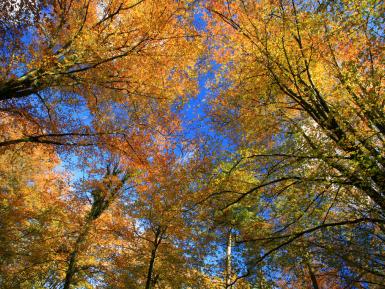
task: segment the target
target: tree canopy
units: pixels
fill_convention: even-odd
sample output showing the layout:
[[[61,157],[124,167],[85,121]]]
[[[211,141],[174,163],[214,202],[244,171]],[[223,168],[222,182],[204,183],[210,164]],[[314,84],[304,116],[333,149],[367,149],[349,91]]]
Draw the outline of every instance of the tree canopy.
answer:
[[[257,0],[4,0],[0,7],[0,288],[63,289],[87,288],[200,289],[290,289],[377,289],[385,286],[385,24],[385,3],[379,0]]]

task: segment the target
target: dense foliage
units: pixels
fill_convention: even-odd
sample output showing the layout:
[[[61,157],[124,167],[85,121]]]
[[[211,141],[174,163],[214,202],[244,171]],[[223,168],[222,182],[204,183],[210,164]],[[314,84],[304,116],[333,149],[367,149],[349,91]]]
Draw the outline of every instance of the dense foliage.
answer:
[[[298,288],[326,289],[385,288],[385,3],[379,0],[310,0],[5,0],[0,6],[0,288],[112,288],[220,288],[247,289]]]

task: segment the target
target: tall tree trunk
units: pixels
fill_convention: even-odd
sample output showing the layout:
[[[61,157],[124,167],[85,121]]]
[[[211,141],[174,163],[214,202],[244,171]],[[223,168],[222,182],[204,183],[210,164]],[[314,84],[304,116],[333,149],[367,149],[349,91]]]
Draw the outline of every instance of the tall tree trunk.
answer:
[[[145,289],[151,289],[152,287],[153,281],[152,283],[152,278],[154,266],[156,255],[157,245],[151,252],[151,257],[149,265],[147,277]]]
[[[232,252],[232,231],[233,230],[229,229],[227,236],[226,256],[225,273],[225,289],[229,289],[232,288],[231,279],[232,268],[231,264]]]
[[[65,281],[63,288],[64,289],[69,289],[72,282],[72,279],[75,273],[76,268],[75,268],[77,252],[72,252],[70,256],[69,264],[66,272]]]
[[[164,234],[166,229],[161,227],[162,226],[157,226],[155,230],[154,231],[154,241],[152,242],[153,246],[151,253],[150,263],[149,264],[147,276],[145,289],[151,289],[156,282],[156,280],[154,282],[153,275],[154,267],[157,250],[162,241],[163,235]],[[157,276],[156,279],[158,278],[160,276]]]
[[[16,79],[11,79],[6,81],[0,82],[0,101],[2,101],[21,98],[29,96],[37,92],[43,88],[41,85],[37,84],[36,80],[38,79],[38,75],[42,73],[41,71],[37,70],[33,70]]]
[[[319,289],[319,288],[316,276],[315,275],[309,262],[306,262],[311,279],[313,289]]]
[[[84,225],[81,230],[81,231],[76,240],[74,248],[71,253],[69,257],[63,289],[69,289],[72,282],[75,274],[77,270],[76,266],[78,254],[81,249],[82,244],[84,243],[92,225],[94,221],[98,219],[102,214],[106,210],[117,195],[127,179],[127,174],[124,174],[120,184],[116,186],[108,186],[109,193],[109,197],[107,199],[101,190],[97,189],[92,191],[93,201],[91,208],[85,219]],[[112,164],[108,164],[105,178],[107,179],[111,176],[118,176],[120,172],[116,163],[112,168]]]
[[[80,247],[86,238],[92,222],[92,220],[88,220],[82,230],[77,239],[75,243],[74,249],[71,253],[68,262],[68,266],[66,272],[65,280],[64,284],[63,289],[69,289],[72,282],[73,277],[76,272],[76,261]]]

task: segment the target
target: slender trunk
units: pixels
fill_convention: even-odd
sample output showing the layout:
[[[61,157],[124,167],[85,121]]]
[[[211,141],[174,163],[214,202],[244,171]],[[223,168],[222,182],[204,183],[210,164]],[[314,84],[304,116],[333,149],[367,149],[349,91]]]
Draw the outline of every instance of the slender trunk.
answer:
[[[69,289],[72,282],[75,274],[77,270],[76,266],[78,254],[80,252],[82,245],[85,241],[89,232],[94,221],[98,219],[107,208],[117,195],[127,179],[126,178],[127,175],[124,175],[120,185],[115,186],[111,186],[108,188],[109,192],[109,196],[107,199],[101,191],[97,189],[92,192],[93,197],[93,201],[91,209],[85,218],[84,226],[82,227],[81,231],[76,240],[74,248],[71,253],[69,257],[63,289]],[[119,173],[118,167],[116,166],[111,170],[110,163],[107,167],[106,179],[110,176],[117,176]]]
[[[151,289],[152,287],[152,278],[155,261],[156,256],[157,246],[151,251],[151,257],[149,265],[147,277],[145,289]]]
[[[231,266],[232,248],[232,230],[230,229],[227,236],[226,258],[225,271],[225,288],[228,289],[232,288],[231,279],[231,274],[232,270]]]
[[[163,237],[164,232],[165,233],[166,229],[165,227],[157,226],[155,230],[154,231],[154,240],[152,243],[153,247],[151,252],[151,256],[149,265],[148,270],[146,282],[145,289],[152,289],[156,283],[158,278],[159,278],[159,275],[156,275],[154,279],[153,277],[155,261],[157,253],[157,250],[162,241]]]
[[[315,275],[309,262],[306,263],[306,264],[308,268],[311,279],[313,289],[319,289],[319,288],[316,276]]]
[[[76,271],[76,264],[77,258],[80,248],[82,244],[85,240],[90,228],[92,221],[90,220],[86,222],[86,223],[78,237],[75,243],[74,249],[71,253],[69,258],[68,265],[66,272],[65,280],[64,284],[63,289],[69,289],[72,282],[73,276],[75,275]]]
[[[72,281],[72,279],[75,273],[75,268],[77,252],[72,252],[70,258],[68,267],[66,272],[65,281],[63,288],[64,289],[69,289]]]

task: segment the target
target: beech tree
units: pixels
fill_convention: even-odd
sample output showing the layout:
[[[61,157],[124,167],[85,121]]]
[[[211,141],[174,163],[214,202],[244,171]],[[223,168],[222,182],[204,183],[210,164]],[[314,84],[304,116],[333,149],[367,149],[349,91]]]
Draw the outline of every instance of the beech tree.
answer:
[[[200,190],[195,190],[193,184],[205,165],[205,161],[197,159],[189,149],[187,154],[188,160],[184,154],[176,155],[172,148],[172,142],[166,142],[159,140],[152,149],[151,158],[146,166],[142,167],[140,173],[136,178],[135,192],[131,195],[125,195],[121,200],[123,207],[123,214],[134,221],[131,227],[127,228],[127,238],[123,250],[116,255],[113,261],[113,268],[107,278],[109,286],[116,288],[173,288],[201,288],[207,281],[209,277],[200,271],[206,250],[199,246],[205,244],[196,220],[190,219],[194,213],[190,211],[190,207],[201,195]]]
[[[47,143],[58,145],[94,145],[100,142],[106,143],[111,136],[130,138],[134,125],[151,125],[176,98],[195,93],[194,64],[199,51],[199,36],[191,23],[192,14],[192,1],[120,1],[63,1],[28,2],[34,9],[27,9],[22,5],[13,9],[6,9],[1,15],[1,25],[0,32],[2,36],[0,55],[1,62],[0,99],[2,111],[17,115],[27,121],[34,124],[34,130],[16,139],[3,139],[0,145],[5,146],[22,142]]]
[[[259,0],[45,0],[7,0],[0,4],[0,288],[50,288],[54,289],[97,288],[266,289],[285,288],[312,289],[383,288],[385,284],[385,194],[384,3],[379,0]]]
[[[232,99],[244,129],[249,129],[249,141],[270,136],[265,134],[255,135],[259,127],[256,122],[263,119],[262,125],[269,124],[278,132],[302,135],[303,140],[302,149],[307,149],[305,156],[324,163],[339,176],[346,185],[355,187],[370,198],[380,210],[384,211],[383,164],[383,99],[384,93],[383,80],[383,38],[381,26],[383,16],[381,2],[371,1],[340,1],[332,3],[328,1],[313,2],[307,1],[279,1],[255,3],[251,1],[235,1],[221,8],[221,2],[214,2],[210,10],[224,23],[217,25],[224,30],[222,41],[236,45],[232,50],[228,45],[223,48],[229,50],[229,60],[218,58],[218,61],[225,61],[236,66],[230,79],[234,83],[223,106]]]
[[[63,254],[60,249],[62,244],[66,243],[70,219],[75,216],[68,210],[67,201],[72,199],[67,176],[54,170],[60,160],[53,149],[33,148],[26,150],[19,146],[15,152],[3,152],[0,157],[0,182],[1,186],[0,219],[0,229],[1,233],[0,242],[0,288],[41,288],[44,284],[61,265]]]
[[[125,184],[129,178],[129,172],[122,172],[118,163],[109,163],[106,168],[106,172],[102,180],[97,182],[94,181],[90,188],[92,197],[91,206],[89,210],[85,215],[84,222],[82,224],[73,244],[69,250],[69,253],[67,263],[68,263],[65,274],[63,289],[69,289],[73,281],[76,274],[85,269],[87,269],[91,266],[83,264],[83,266],[79,268],[78,260],[80,253],[88,248],[85,245],[89,234],[94,224],[98,219],[120,195],[124,189]]]
[[[210,112],[218,128],[232,139],[238,149],[226,170],[234,184],[227,183],[215,194],[226,194],[229,199],[221,210],[242,207],[259,216],[261,221],[250,220],[242,241],[252,244],[250,271],[245,276],[256,273],[259,265],[265,260],[269,263],[282,254],[282,260],[289,258],[288,249],[299,260],[304,247],[314,253],[314,263],[319,256],[329,256],[326,267],[339,272],[335,278],[336,284],[345,278],[345,287],[362,283],[373,284],[373,288],[383,285],[382,265],[383,256],[380,252],[383,247],[382,237],[384,217],[384,133],[382,129],[384,118],[383,48],[384,44],[383,25],[383,6],[381,1],[211,1],[208,5],[213,48],[216,60],[223,65],[219,69],[217,86],[212,86],[220,96],[213,99],[214,110]],[[248,171],[253,177],[246,189],[237,178],[236,171]],[[363,237],[379,241],[366,246],[359,254],[357,250]],[[346,269],[352,276],[342,276]]]

